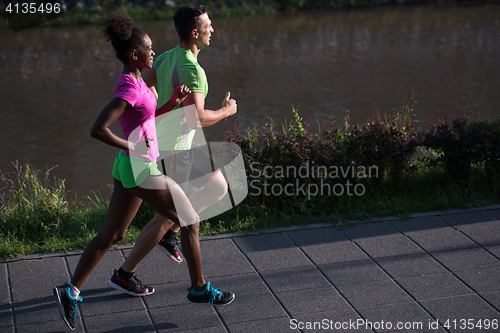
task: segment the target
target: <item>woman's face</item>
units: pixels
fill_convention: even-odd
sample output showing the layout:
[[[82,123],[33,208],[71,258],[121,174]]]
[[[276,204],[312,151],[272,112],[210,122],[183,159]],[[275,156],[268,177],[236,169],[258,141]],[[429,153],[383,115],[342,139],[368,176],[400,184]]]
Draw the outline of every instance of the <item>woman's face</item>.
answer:
[[[155,53],[152,48],[152,42],[149,36],[145,35],[143,38],[141,45],[138,46],[137,51],[137,56],[140,68],[152,68]]]

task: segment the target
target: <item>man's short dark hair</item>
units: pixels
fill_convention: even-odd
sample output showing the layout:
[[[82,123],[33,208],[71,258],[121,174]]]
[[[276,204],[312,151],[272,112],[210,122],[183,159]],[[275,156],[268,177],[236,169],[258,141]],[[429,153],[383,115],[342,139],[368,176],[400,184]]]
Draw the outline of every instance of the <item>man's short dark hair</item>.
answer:
[[[203,4],[198,6],[187,6],[179,8],[176,12],[174,16],[175,27],[181,41],[185,41],[189,40],[190,35],[193,29],[196,29],[196,25],[198,17],[208,12],[207,8]]]

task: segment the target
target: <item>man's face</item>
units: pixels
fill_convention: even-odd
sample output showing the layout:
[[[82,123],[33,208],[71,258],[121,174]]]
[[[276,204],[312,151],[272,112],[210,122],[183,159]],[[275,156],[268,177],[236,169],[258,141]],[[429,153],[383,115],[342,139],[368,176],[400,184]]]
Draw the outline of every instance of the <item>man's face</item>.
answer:
[[[209,19],[208,14],[204,14],[200,16],[199,15],[197,22],[197,28],[195,32],[195,35],[198,47],[201,48],[210,45],[210,41],[211,35],[214,31],[214,30],[211,24],[211,20]]]

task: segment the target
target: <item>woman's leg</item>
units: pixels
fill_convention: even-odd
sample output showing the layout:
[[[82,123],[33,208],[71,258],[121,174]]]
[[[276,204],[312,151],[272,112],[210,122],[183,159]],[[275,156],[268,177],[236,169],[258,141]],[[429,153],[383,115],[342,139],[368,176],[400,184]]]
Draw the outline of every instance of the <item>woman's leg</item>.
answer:
[[[109,207],[108,215],[105,226],[97,236],[88,244],[81,257],[74,273],[72,277],[71,282],[76,288],[81,289],[86,279],[111,246],[123,238],[128,227],[140,206],[142,200],[134,195],[122,186],[121,182],[114,180],[114,188]]]

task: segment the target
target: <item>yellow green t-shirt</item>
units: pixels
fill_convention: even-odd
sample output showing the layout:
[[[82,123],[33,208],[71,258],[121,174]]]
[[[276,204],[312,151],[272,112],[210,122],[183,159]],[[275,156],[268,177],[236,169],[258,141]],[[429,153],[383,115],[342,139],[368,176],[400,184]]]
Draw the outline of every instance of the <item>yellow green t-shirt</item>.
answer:
[[[156,58],[153,64],[153,68],[156,72],[157,79],[158,101],[157,108],[161,107],[170,100],[176,88],[182,84],[186,85],[192,92],[203,93],[205,98],[208,93],[208,84],[205,72],[198,62],[191,50],[183,48],[178,45],[176,47],[162,54]],[[157,124],[157,133],[159,149],[164,151],[177,150],[185,150],[191,148],[192,143],[195,131],[188,126],[183,112],[173,112],[182,106],[178,106],[164,116]]]

